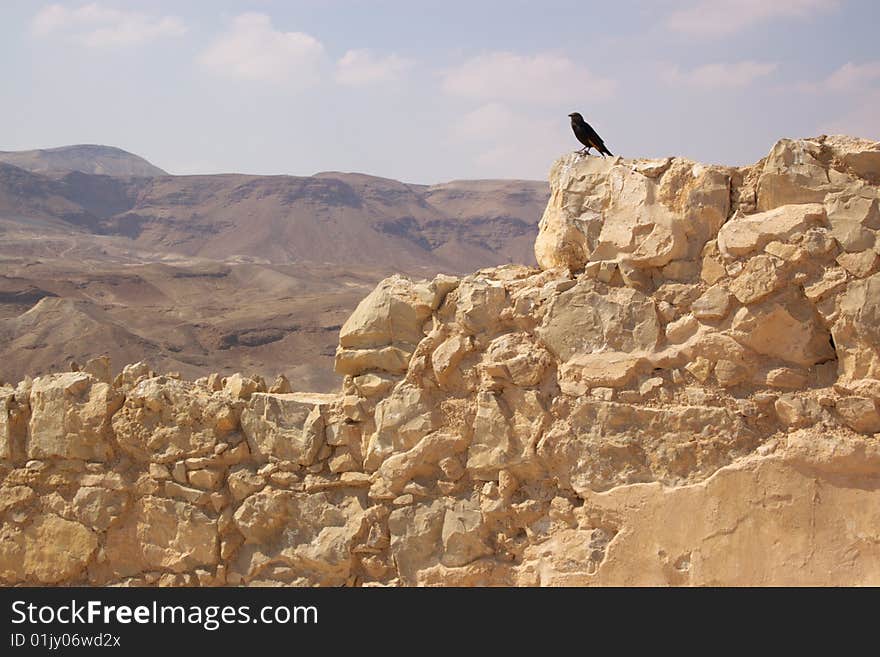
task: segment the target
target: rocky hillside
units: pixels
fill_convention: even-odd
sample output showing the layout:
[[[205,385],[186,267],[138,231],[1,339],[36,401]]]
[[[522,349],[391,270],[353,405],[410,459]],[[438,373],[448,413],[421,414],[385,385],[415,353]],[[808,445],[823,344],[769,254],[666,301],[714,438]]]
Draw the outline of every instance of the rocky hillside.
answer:
[[[548,199],[546,182],[511,180],[456,181],[434,185],[417,185],[363,174],[328,172],[310,176],[263,176],[236,174],[178,176],[124,177],[42,167],[42,160],[31,161],[29,152],[0,154],[0,237],[27,227],[67,228],[69,239],[95,243],[101,238],[114,237],[130,251],[225,261],[282,264],[297,262],[367,267],[392,266],[407,273],[428,265],[434,270],[465,272],[484,266],[515,262],[534,263],[533,245],[537,230],[536,220]],[[82,168],[101,168],[101,157],[84,161]]]
[[[540,268],[512,265],[421,281],[393,275],[367,296],[341,328],[334,367],[346,379],[338,395],[293,392],[284,378],[271,384],[238,375],[189,381],[156,373],[140,362],[112,378],[108,361],[94,359],[78,371],[30,379],[0,389],[0,581],[6,584],[313,585],[649,585],[880,584],[880,412],[880,242],[880,144],[841,136],[777,142],[768,157],[750,168],[733,169],[674,159],[645,161],[564,156],[551,170],[551,193],[535,248]]]
[[[166,172],[140,157],[118,148],[100,145],[73,145],[55,148],[21,151],[0,151],[0,161],[35,173],[63,174],[74,172],[89,174],[124,177],[144,177],[167,176]]]

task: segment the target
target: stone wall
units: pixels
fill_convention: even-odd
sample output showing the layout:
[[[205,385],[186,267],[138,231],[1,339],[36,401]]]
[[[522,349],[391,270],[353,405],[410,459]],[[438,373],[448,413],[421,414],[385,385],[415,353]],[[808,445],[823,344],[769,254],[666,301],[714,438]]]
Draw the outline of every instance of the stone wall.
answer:
[[[675,159],[647,161],[564,156],[552,167],[551,196],[535,247],[540,269],[512,265],[423,282],[391,276],[366,297],[341,329],[335,369],[346,377],[338,395],[293,392],[283,377],[271,385],[242,375],[189,382],[135,363],[111,381],[109,363],[97,359],[78,371],[41,377],[0,388],[0,582],[5,584],[262,585],[605,585],[880,584],[880,271],[880,210],[880,144],[843,137],[780,141],[759,164],[738,170]]]

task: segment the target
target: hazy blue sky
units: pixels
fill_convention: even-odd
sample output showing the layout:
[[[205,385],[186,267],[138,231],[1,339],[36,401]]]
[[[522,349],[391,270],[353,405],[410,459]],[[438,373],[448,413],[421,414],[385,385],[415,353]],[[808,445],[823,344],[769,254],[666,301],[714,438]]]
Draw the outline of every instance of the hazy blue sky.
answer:
[[[777,137],[842,132],[880,139],[880,3],[875,0],[620,0],[468,1],[266,0],[45,2],[2,0],[0,7],[0,151],[90,142],[115,145],[142,155],[172,173],[231,172],[309,174],[324,170],[360,171],[415,182],[484,177],[544,178],[557,155],[576,148],[566,114],[579,110],[601,134],[612,151],[631,158],[680,154],[723,164],[751,163],[764,155]]]

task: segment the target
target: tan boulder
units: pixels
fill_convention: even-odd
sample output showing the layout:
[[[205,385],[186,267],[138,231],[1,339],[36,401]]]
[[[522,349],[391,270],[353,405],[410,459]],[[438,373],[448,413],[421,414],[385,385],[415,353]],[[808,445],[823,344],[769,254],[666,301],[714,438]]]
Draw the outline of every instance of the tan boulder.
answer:
[[[79,521],[88,527],[96,531],[105,531],[124,514],[129,505],[128,495],[124,491],[113,490],[98,486],[82,486],[76,492],[71,502],[73,512]]]
[[[30,395],[31,412],[27,443],[27,453],[30,458],[58,457],[91,460],[107,460],[112,452],[110,426],[110,418],[122,402],[122,398],[109,384],[97,381],[89,374],[82,372],[71,372],[40,377],[34,380]]]
[[[271,458],[310,465],[314,462],[325,440],[325,418],[331,406],[339,400],[339,396],[298,393],[275,394],[271,393],[254,393],[240,416],[242,431],[247,439],[251,454],[257,461],[264,462]]]
[[[256,577],[271,563],[281,563],[291,570],[291,578],[302,578],[302,583],[311,585],[340,586],[348,581],[354,564],[352,546],[364,520],[364,509],[356,497],[350,497],[334,504],[327,492],[308,494],[268,489],[246,498],[234,515],[235,526],[245,538],[247,549],[240,554],[238,566],[249,577]]]
[[[455,292],[455,318],[458,324],[470,335],[474,335],[484,332],[488,332],[499,323],[501,312],[507,304],[507,290],[501,282],[473,275],[462,280]]]
[[[503,334],[492,341],[486,350],[485,362],[494,366],[500,366],[504,368],[506,375],[513,384],[520,387],[533,387],[540,384],[548,367],[553,363],[553,359],[549,352],[530,335],[523,332]]]
[[[789,389],[799,389],[806,386],[808,378],[804,372],[784,367],[779,368],[774,368],[767,372],[766,377],[766,382],[770,387]]]
[[[440,460],[464,451],[468,445],[466,438],[458,434],[435,432],[424,437],[409,450],[389,456],[376,471],[377,479],[371,490],[371,496],[392,499],[402,492],[407,483],[419,476],[438,476]]]
[[[0,526],[0,578],[8,582],[27,582],[45,585],[59,584],[71,579],[78,579],[99,545],[97,535],[79,523],[64,519],[52,513],[37,515],[24,529],[8,523]]]
[[[461,500],[451,508],[447,509],[444,516],[441,538],[443,543],[443,554],[440,560],[444,565],[458,567],[466,565],[477,559],[494,553],[487,543],[488,529],[483,522],[482,514],[479,508]]]
[[[547,411],[539,393],[535,391],[515,388],[505,388],[501,393],[494,393],[485,391],[477,393],[475,416],[473,422],[473,437],[468,450],[466,467],[472,478],[479,480],[491,480],[497,478],[499,470],[506,469],[515,474],[522,473],[533,475],[539,467],[535,455],[535,443],[540,435],[547,415]]]
[[[439,421],[437,410],[428,392],[410,384],[404,384],[396,387],[390,395],[379,402],[376,407],[374,418],[376,430],[369,439],[364,465],[366,471],[375,471],[387,457],[396,452],[407,451],[416,445],[422,438],[435,429]]]
[[[702,320],[717,320],[722,319],[727,316],[731,305],[732,299],[730,292],[724,286],[718,285],[714,285],[701,295],[691,306],[691,310],[696,318]]]
[[[666,162],[624,161],[620,159],[600,160],[570,155],[557,160],[551,171],[551,198],[539,225],[539,233],[535,246],[536,259],[543,270],[563,266],[575,270],[582,269],[587,262],[603,260],[625,261],[636,267],[661,267],[676,259],[695,258],[704,244],[726,219],[729,202],[729,175],[719,167],[708,167],[678,158]]]
[[[438,563],[443,550],[442,532],[445,523],[446,507],[443,500],[438,499],[429,503],[413,505],[393,510],[389,517],[388,523],[391,539],[391,550],[401,582],[406,585],[417,585],[419,581],[419,572]]]
[[[650,407],[603,401],[582,397],[572,403],[570,412],[555,419],[538,443],[537,452],[541,463],[550,475],[556,477],[561,488],[573,490],[579,496],[590,490],[598,491],[633,482],[661,481],[670,484],[699,479],[754,447],[757,437],[736,414],[722,408],[665,404],[661,407]]]
[[[850,282],[838,300],[839,313],[831,330],[839,361],[839,372],[843,380],[852,380],[869,378],[880,379],[880,272],[867,278]]]
[[[834,358],[835,351],[831,344],[829,331],[825,329],[812,306],[805,301],[793,296],[783,301],[771,302],[738,310],[733,317],[732,334],[739,342],[760,354],[783,360],[801,366],[809,366]]]
[[[783,287],[788,279],[784,263],[773,256],[767,255],[759,255],[747,261],[742,271],[729,285],[730,290],[740,303],[749,304],[757,302]]]
[[[850,396],[837,400],[836,409],[845,424],[854,430],[863,433],[875,433],[880,432],[880,413],[877,408],[875,400],[868,397]]]
[[[804,397],[791,393],[786,393],[778,398],[774,404],[775,410],[781,422],[785,425],[791,427],[803,427],[815,424],[821,418],[821,407],[815,399]]]
[[[610,287],[589,279],[580,279],[577,285],[553,298],[538,333],[551,353],[563,362],[578,354],[589,354],[603,349],[627,352],[652,351],[660,338],[660,327],[654,301],[642,293],[626,287]]]
[[[840,191],[827,197],[825,204],[832,235],[846,252],[858,253],[873,248],[876,242],[876,230],[880,228],[880,210],[877,205],[880,201],[880,194],[876,188],[863,188]]]
[[[260,391],[265,392],[266,388],[262,381],[250,377],[246,377],[239,373],[235,373],[225,379],[223,390],[225,393],[234,398],[247,400],[256,392]]]
[[[434,350],[431,355],[431,363],[433,371],[439,382],[445,381],[454,371],[463,358],[473,347],[473,339],[469,336],[456,333],[443,340]]]
[[[391,389],[398,379],[393,377],[376,373],[368,373],[353,377],[353,382],[357,390],[361,397],[368,398],[382,395]]]
[[[379,371],[395,374],[402,374],[406,372],[413,352],[392,345],[374,349],[346,349],[338,347],[335,355],[334,370],[337,374],[356,376],[366,372]]]
[[[880,265],[880,257],[872,250],[866,250],[858,253],[843,253],[837,257],[837,261],[844,269],[854,276],[864,278],[874,273]]]
[[[87,360],[81,371],[92,375],[95,380],[102,382],[112,384],[113,380],[111,369],[111,361],[109,356],[105,355]]]
[[[181,459],[211,454],[219,441],[238,427],[239,408],[227,396],[210,394],[206,389],[189,382],[165,377],[143,379],[128,392],[122,408],[113,416],[112,423],[120,447],[137,459],[165,463]]]
[[[284,394],[293,392],[293,390],[289,380],[284,374],[279,374],[276,378],[271,386],[269,387],[268,392],[273,393]]]
[[[217,523],[196,507],[186,502],[148,495],[137,500],[123,522],[108,530],[104,544],[105,560],[103,567],[116,576],[130,576],[146,570],[156,569],[174,572],[186,572],[200,566],[211,566],[219,561],[219,547]]]
[[[438,293],[427,282],[414,283],[406,277],[396,275],[382,280],[369,295],[364,298],[341,328],[339,341],[341,347],[357,349],[379,347],[392,344],[402,343],[412,345],[417,344],[423,336],[422,325],[436,306]]]
[[[647,365],[647,361],[644,357],[623,352],[597,352],[599,353],[577,355],[564,364],[560,369],[559,382],[562,391],[568,394],[577,395],[586,393],[590,388],[597,387],[619,388],[628,384],[636,373]]]
[[[828,192],[833,190],[828,178],[827,167],[822,160],[822,145],[816,140],[803,140],[781,139],[773,147],[765,160],[759,177],[757,195],[757,208],[761,211],[771,210],[785,205],[803,203],[821,203]]]
[[[840,290],[846,283],[848,279],[846,271],[840,267],[833,267],[824,270],[821,279],[809,285],[805,286],[804,291],[806,298],[815,303],[829,295]]]
[[[696,485],[671,488],[657,484],[625,486],[603,493],[586,493],[583,518],[613,518],[613,538],[593,569],[589,568],[589,551],[585,550],[587,532],[566,541],[562,532],[553,543],[542,543],[527,551],[519,571],[519,583],[531,585],[606,586],[729,586],[804,585],[827,586],[877,585],[880,581],[880,547],[863,537],[875,535],[880,504],[876,487],[868,484],[880,471],[877,447],[811,433],[789,436],[789,446],[799,437],[800,445],[767,458],[745,459],[720,470],[716,475]]]
[[[740,257],[758,252],[773,241],[786,241],[806,231],[809,227],[823,224],[825,220],[825,208],[819,203],[803,203],[795,205],[785,205],[769,211],[744,216],[738,215],[727,221],[719,230],[717,241],[719,250],[726,255]]]

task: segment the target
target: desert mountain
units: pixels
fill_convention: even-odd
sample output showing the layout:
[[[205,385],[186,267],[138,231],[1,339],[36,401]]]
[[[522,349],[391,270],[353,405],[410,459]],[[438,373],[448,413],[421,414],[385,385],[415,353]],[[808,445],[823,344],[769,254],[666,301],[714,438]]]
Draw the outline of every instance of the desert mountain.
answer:
[[[62,367],[107,352],[118,362],[148,358],[155,367],[193,377],[214,370],[224,373],[240,370],[266,375],[282,369],[300,386],[326,391],[339,385],[331,366],[338,327],[369,287],[396,270],[423,277],[438,271],[457,273],[509,262],[534,262],[532,247],[548,192],[547,184],[530,181],[458,181],[436,185],[417,185],[361,174],[327,172],[308,177],[243,175],[169,176],[130,178],[80,172],[40,173],[0,162],[0,379],[8,381]],[[68,333],[42,329],[60,323],[105,337],[93,340],[60,339]],[[44,304],[25,320],[17,319],[45,296],[73,302]]]
[[[434,186],[409,184],[362,174],[324,173],[309,177],[244,175],[158,176],[150,178],[125,178],[77,172],[48,176],[13,165],[0,164],[0,218],[29,222],[56,218],[88,233],[125,237],[135,249],[223,260],[231,258],[273,263],[310,262],[371,266],[379,262],[406,271],[416,267],[461,271],[513,261],[534,262],[531,249],[548,192],[546,183],[530,181],[458,181]]]
[[[124,177],[148,177],[168,175],[165,171],[155,166],[143,158],[118,148],[100,145],[73,145],[56,148],[19,151],[0,151],[0,161],[37,173],[62,174],[71,172]]]

